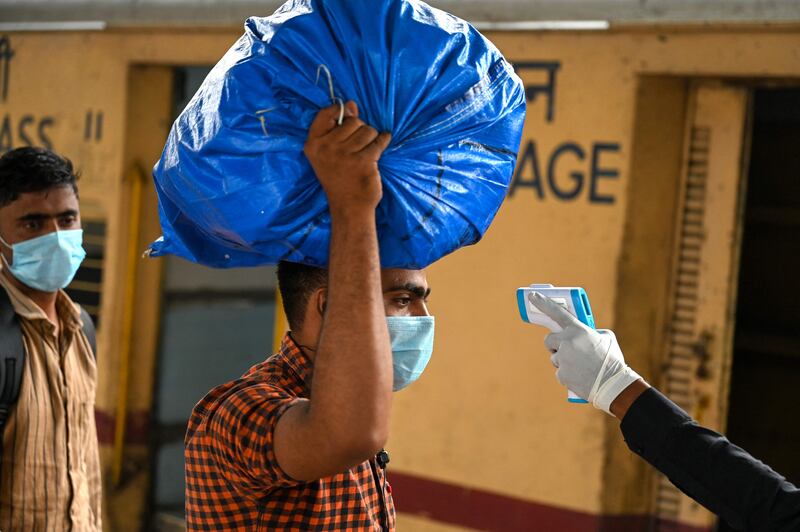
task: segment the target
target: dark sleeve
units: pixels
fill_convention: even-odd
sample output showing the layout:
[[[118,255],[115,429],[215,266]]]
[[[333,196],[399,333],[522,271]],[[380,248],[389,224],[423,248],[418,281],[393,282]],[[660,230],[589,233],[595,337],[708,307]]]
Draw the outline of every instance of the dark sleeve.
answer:
[[[735,529],[753,531],[800,531],[800,490],[777,473],[719,434],[700,426],[676,405],[652,387],[643,393],[631,406],[621,424],[622,433],[629,448],[667,476],[676,487],[719,516]]]

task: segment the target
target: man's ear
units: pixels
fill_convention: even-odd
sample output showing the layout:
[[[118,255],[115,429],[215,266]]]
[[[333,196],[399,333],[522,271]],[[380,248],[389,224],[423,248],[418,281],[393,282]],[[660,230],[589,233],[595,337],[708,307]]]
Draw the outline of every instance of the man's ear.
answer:
[[[320,317],[324,317],[327,304],[327,288],[319,288],[314,294],[314,301],[316,310]]]

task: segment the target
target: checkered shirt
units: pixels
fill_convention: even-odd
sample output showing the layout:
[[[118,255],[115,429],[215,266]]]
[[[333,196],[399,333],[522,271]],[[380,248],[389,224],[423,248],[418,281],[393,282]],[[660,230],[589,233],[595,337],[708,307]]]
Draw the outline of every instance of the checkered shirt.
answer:
[[[186,514],[188,530],[296,531],[387,530],[395,529],[395,512],[389,484],[374,458],[338,475],[309,482],[296,481],[287,475],[277,463],[273,445],[274,428],[282,413],[300,398],[309,398],[312,363],[287,334],[278,353],[252,368],[240,378],[215,388],[194,407],[185,440]]]

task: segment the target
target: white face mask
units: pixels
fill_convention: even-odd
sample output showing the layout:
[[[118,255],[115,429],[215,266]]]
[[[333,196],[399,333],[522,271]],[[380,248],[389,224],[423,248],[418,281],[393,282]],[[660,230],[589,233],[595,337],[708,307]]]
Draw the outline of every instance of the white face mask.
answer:
[[[0,242],[13,251],[13,264],[9,264],[3,255],[3,261],[13,276],[28,287],[44,292],[55,292],[66,287],[72,281],[86,254],[82,246],[83,230],[78,230],[55,231],[48,234],[11,245],[0,237]]]
[[[416,316],[414,317],[386,317],[387,321],[393,357],[393,391],[398,391],[413,383],[420,377],[427,365],[432,354],[433,348],[435,322],[433,316]]]

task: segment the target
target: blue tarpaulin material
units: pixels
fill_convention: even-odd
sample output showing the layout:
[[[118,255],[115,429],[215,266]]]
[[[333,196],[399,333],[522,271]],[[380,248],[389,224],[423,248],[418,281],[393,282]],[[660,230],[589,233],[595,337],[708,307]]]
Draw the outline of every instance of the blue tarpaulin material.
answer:
[[[467,22],[415,0],[290,0],[269,17],[247,19],[244,34],[215,66],[173,126],[162,155],[154,170],[163,236],[151,245],[151,256],[174,254],[211,267],[257,266],[285,260],[313,265],[327,265],[331,224],[326,197],[303,152],[308,129],[319,109],[332,104],[327,74],[317,78],[319,64],[328,68],[336,98],[356,101],[361,119],[378,130],[391,132],[392,140],[379,161],[384,193],[376,213],[381,261],[383,267],[422,268],[460,247],[477,242],[490,225],[505,196],[514,168],[525,115],[524,86],[496,47]]]

